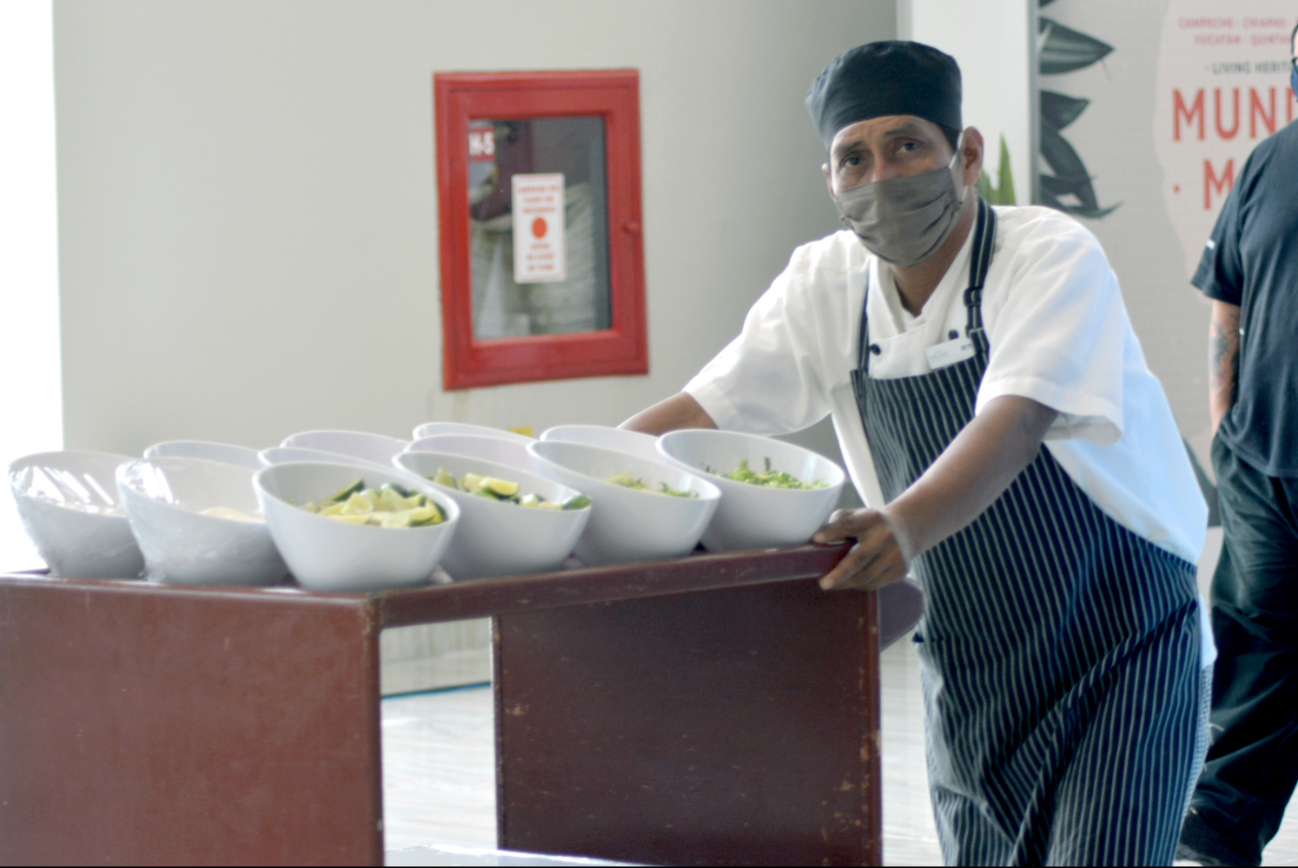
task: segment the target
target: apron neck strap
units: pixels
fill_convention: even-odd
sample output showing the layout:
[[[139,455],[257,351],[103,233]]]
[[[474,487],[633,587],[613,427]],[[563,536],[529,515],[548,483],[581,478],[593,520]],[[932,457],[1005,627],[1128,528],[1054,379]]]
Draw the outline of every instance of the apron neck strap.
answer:
[[[976,203],[978,210],[970,266],[970,282],[964,293],[964,301],[968,314],[966,335],[971,336],[974,332],[983,330],[983,322],[981,312],[982,293],[990,266],[994,250],[997,218],[993,209],[979,196]]]

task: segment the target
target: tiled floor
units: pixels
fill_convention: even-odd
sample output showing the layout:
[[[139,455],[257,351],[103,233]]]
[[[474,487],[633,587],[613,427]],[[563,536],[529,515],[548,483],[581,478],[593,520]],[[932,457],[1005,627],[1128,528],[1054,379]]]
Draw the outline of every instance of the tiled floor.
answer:
[[[386,699],[382,703],[386,847],[389,851],[434,844],[491,849],[495,844],[493,730],[491,692],[485,687]],[[909,641],[902,640],[883,653],[881,661],[883,719],[884,853],[885,865],[931,865],[941,864],[928,799],[922,740],[922,705],[917,658]],[[1298,865],[1298,807],[1292,804],[1284,825],[1266,853],[1265,865]]]

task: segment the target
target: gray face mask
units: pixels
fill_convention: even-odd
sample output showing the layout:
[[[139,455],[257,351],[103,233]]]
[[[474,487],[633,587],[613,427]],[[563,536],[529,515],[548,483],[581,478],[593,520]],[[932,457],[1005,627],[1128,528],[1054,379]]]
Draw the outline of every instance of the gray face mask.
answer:
[[[891,264],[906,267],[922,262],[934,254],[955,228],[963,205],[965,188],[960,177],[963,173],[962,151],[958,148],[949,166],[917,175],[868,183],[844,190],[834,197],[842,222],[854,231],[868,250]]]

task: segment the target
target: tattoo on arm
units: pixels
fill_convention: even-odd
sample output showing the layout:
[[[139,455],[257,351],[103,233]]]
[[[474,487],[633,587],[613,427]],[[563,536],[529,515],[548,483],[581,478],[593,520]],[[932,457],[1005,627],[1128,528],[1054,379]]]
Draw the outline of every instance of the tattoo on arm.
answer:
[[[1234,404],[1237,397],[1238,388],[1239,338],[1239,309],[1221,310],[1221,316],[1214,316],[1211,321],[1210,332],[1210,380],[1212,392],[1219,394],[1228,390],[1230,406]]]

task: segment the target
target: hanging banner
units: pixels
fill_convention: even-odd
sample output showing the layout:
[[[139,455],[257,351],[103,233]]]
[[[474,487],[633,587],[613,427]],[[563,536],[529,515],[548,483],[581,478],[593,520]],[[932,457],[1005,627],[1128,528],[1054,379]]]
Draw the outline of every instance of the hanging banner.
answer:
[[[1293,2],[1247,2],[1223,3],[1210,0],[1172,0],[1164,17],[1159,49],[1154,122],[1156,151],[1163,171],[1163,195],[1185,257],[1186,274],[1193,274],[1222,204],[1246,158],[1259,141],[1295,119],[1296,104],[1290,85],[1290,35],[1295,22]]]
[[[1277,0],[1150,0],[1047,0],[1039,7],[1038,70],[1041,149],[1038,178],[1041,202],[1069,212],[1099,239],[1121,283],[1124,300],[1150,367],[1163,383],[1182,431],[1202,463],[1209,464],[1210,424],[1207,402],[1207,339],[1209,304],[1189,282],[1225,198],[1255,144],[1298,115],[1289,86],[1290,36],[1298,6]]]

